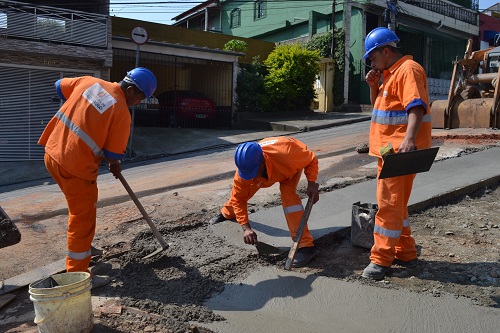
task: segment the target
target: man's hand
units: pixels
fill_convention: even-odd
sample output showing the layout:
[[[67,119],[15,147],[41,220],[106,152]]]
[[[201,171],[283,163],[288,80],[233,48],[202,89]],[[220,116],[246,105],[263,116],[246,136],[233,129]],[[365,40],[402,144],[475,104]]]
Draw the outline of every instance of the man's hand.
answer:
[[[257,236],[257,234],[253,231],[248,223],[241,226],[244,232],[244,236],[243,237],[246,244],[254,245],[258,243]]]
[[[113,175],[114,177],[118,179],[122,171],[121,165],[118,159],[113,161],[109,162],[109,170]]]
[[[315,182],[312,182],[308,181],[307,194],[309,198],[311,198],[313,204],[315,204],[319,199],[319,184]]]
[[[404,138],[398,149],[398,152],[408,152],[417,149],[415,142],[422,120],[426,110],[425,111],[424,107],[419,105],[411,108],[408,113],[408,124],[406,133]]]
[[[378,87],[381,76],[381,74],[380,70],[375,69],[371,69],[366,75],[365,78],[366,81],[370,87]]]

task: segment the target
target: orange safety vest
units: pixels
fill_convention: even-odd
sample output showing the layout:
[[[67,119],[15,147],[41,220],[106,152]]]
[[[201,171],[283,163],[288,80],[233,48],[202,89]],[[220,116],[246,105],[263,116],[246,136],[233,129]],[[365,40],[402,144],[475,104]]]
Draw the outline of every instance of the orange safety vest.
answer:
[[[417,149],[429,148],[431,144],[431,130],[432,130],[428,88],[426,83],[427,79],[424,69],[416,62],[412,60],[412,56],[405,56],[398,60],[390,69],[383,71],[383,81],[379,89],[372,113],[369,141],[369,150],[370,155],[380,157],[380,148],[387,145],[390,141],[396,153],[405,136],[407,130],[408,120],[408,111],[413,107],[421,105],[425,108],[426,112],[416,138],[415,143]]]
[[[98,166],[104,156],[116,159],[124,158],[130,132],[131,118],[123,91],[118,83],[113,83],[89,76],[73,78],[62,78],[55,83],[57,93],[65,102],[59,110],[47,125],[38,142],[41,145],[45,146],[45,151],[63,168],[70,173],[80,178],[88,180],[95,180],[98,175]]]
[[[267,171],[268,179],[260,177],[249,180],[243,180],[236,171],[234,178],[232,193],[230,203],[239,224],[244,224],[248,223],[248,217],[247,202],[255,193],[260,188],[267,188],[278,182],[283,183],[294,178],[297,174],[303,170],[308,181],[316,182],[318,174],[318,161],[314,153],[308,150],[306,145],[295,138],[287,137],[272,137],[263,139],[259,143],[262,148]]]

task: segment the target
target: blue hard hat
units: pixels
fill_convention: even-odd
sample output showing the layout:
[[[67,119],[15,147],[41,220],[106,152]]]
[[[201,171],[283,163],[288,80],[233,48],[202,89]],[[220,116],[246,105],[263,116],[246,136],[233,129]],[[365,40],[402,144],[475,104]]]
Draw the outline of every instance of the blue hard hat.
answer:
[[[129,71],[126,76],[124,80],[132,83],[136,85],[145,95],[148,100],[152,95],[156,89],[157,83],[156,77],[149,69],[141,67],[137,67]]]
[[[238,169],[238,173],[241,178],[245,180],[249,180],[255,178],[258,172],[258,170],[263,158],[262,148],[258,143],[252,142],[246,142],[239,145],[236,149],[234,157],[236,165]]]
[[[379,27],[372,30],[366,37],[365,42],[365,46],[366,52],[363,57],[363,59],[368,58],[370,52],[382,46],[386,45],[390,43],[398,43],[400,40],[394,32],[387,28],[383,27]]]

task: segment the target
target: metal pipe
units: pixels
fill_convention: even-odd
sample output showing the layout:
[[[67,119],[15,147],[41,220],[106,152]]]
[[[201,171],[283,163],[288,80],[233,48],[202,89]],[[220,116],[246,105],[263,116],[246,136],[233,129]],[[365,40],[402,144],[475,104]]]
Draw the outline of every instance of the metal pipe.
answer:
[[[491,83],[493,79],[497,77],[497,73],[486,73],[482,74],[474,74],[467,78],[467,83],[471,84],[484,83]]]

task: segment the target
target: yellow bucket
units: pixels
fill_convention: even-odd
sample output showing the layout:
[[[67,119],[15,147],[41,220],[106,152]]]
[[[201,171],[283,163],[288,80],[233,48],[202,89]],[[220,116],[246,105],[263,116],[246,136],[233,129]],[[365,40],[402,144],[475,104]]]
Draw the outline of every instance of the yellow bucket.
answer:
[[[87,333],[92,331],[93,325],[93,317],[91,299],[92,278],[90,274],[86,272],[71,272],[67,273],[56,274],[44,279],[40,280],[29,285],[30,300],[34,302],[35,316],[34,322],[38,325],[39,332],[44,333]]]

